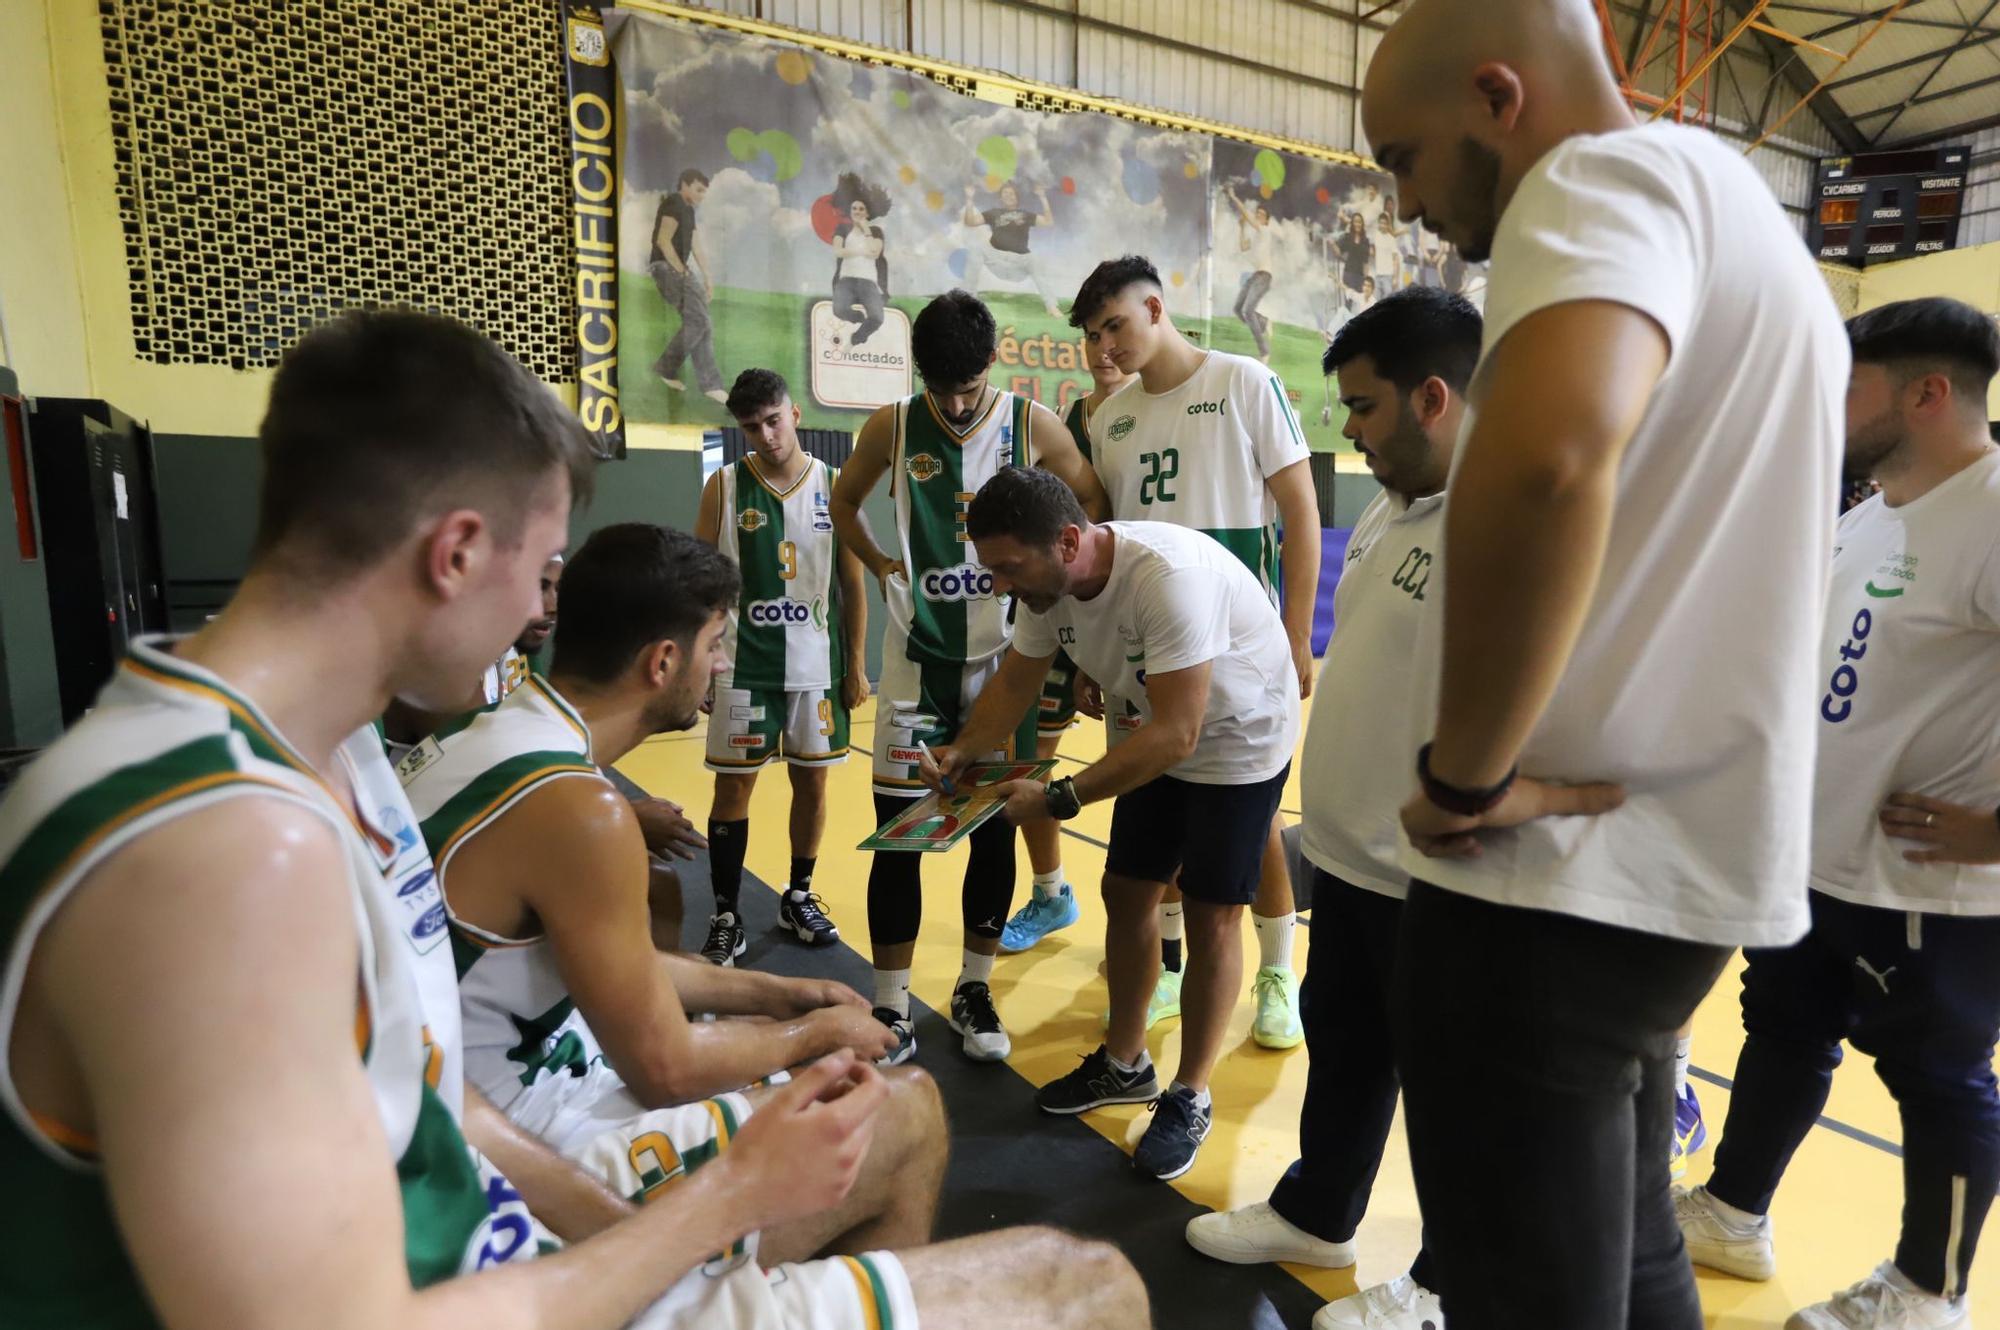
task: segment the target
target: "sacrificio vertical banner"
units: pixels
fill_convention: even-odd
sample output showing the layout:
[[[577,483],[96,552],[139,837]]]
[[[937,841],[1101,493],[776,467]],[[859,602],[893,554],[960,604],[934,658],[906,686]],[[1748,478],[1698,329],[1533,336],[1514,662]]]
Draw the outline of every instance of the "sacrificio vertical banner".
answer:
[[[566,120],[570,158],[571,205],[576,281],[576,340],[578,356],[578,413],[601,456],[614,459],[625,455],[625,416],[620,402],[618,364],[619,332],[617,230],[619,187],[616,164],[613,67],[600,5],[582,0],[559,0],[566,76]]]

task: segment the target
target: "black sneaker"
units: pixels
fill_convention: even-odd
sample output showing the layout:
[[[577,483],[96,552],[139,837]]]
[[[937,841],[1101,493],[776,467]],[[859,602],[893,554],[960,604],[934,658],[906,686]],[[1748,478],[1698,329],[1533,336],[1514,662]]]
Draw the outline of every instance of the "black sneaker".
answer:
[[[1113,1065],[1104,1046],[1081,1059],[1081,1065],[1063,1077],[1039,1088],[1035,1095],[1036,1104],[1044,1112],[1061,1115],[1074,1115],[1106,1105],[1147,1102],[1159,1096],[1159,1090],[1154,1069],[1150,1063],[1136,1072],[1126,1073]]]
[[[897,1036],[897,1044],[888,1054],[879,1060],[879,1065],[890,1066],[900,1065],[913,1057],[916,1051],[916,1040],[912,1019],[886,1007],[875,1007],[872,1013],[876,1019],[889,1027]]]
[[[711,916],[708,937],[700,951],[703,958],[718,966],[733,967],[735,960],[745,954],[747,947],[747,934],[734,912],[723,912]]]
[[[1136,1147],[1132,1160],[1138,1171],[1162,1181],[1177,1178],[1189,1170],[1195,1161],[1199,1148],[1212,1127],[1212,1107],[1199,1105],[1194,1091],[1183,1088],[1169,1091],[1158,1099],[1153,1120]]]
[[[963,1051],[968,1058],[982,1062],[1003,1062],[1011,1053],[1011,1042],[998,1016],[987,982],[972,981],[960,985],[954,992],[951,1004],[950,1027],[963,1037]]]
[[[790,931],[802,942],[814,947],[830,945],[839,941],[839,931],[825,913],[823,899],[811,893],[796,897],[789,892],[782,898],[779,919],[779,927]]]

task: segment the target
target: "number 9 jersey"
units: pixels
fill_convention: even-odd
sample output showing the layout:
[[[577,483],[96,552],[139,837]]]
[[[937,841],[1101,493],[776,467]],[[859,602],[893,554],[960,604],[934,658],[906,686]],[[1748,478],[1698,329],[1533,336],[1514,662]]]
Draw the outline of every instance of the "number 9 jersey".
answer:
[[[1150,395],[1136,378],[1104,402],[1089,418],[1090,456],[1109,497],[1114,521],[1162,521],[1203,531],[1222,543],[1259,578],[1275,603],[1278,599],[1279,563],[1276,505],[1267,488],[1267,478],[1309,457],[1308,447],[1279,377],[1265,365],[1248,357],[1212,350],[1193,375],[1171,391]]]

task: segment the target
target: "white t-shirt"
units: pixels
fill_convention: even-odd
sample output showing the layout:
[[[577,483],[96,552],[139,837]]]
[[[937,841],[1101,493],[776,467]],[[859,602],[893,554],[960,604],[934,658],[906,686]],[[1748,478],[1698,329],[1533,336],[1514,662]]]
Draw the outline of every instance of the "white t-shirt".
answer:
[[[1259,226],[1254,223],[1246,223],[1245,228],[1248,243],[1243,254],[1250,272],[1274,273],[1272,228],[1268,225]]]
[[[1419,621],[1436,613],[1442,598],[1443,495],[1434,495],[1411,502],[1384,489],[1361,515],[1350,537],[1343,572],[1334,593],[1335,625],[1316,684],[1301,757],[1302,847],[1305,857],[1320,869],[1355,886],[1401,899],[1406,896],[1409,874],[1398,862],[1402,843],[1400,808],[1409,795],[1414,756],[1411,735],[1416,722],[1409,664],[1417,648]]]
[[[1104,689],[1107,715],[1123,719],[1111,728],[1114,743],[1152,718],[1144,683],[1148,672],[1168,673],[1211,662],[1209,697],[1195,753],[1165,774],[1196,784],[1247,785],[1283,772],[1295,749],[1300,723],[1297,679],[1283,622],[1254,577],[1218,543],[1197,532],[1156,521],[1106,523],[1115,536],[1112,570],[1105,589],[1088,601],[1065,597],[1045,615],[1019,605],[1012,646],[1028,657],[1052,656],[1059,647]]]
[[[1371,230],[1370,236],[1372,247],[1372,271],[1377,279],[1378,295],[1385,296],[1393,291],[1401,270],[1402,256],[1399,238],[1394,231]]]
[[[1851,510],[1839,523],[1815,708],[1821,737],[1814,812],[1812,887],[1861,905],[1952,915],[2000,915],[2000,865],[1910,864],[1902,855],[1922,845],[1885,836],[1876,816],[1889,794],[1908,791],[1990,811],[2000,804],[2000,452],[1993,452],[1915,501],[1890,509],[1879,494]]]
[[[1222,542],[1261,579],[1274,597],[1279,578],[1276,505],[1267,488],[1267,478],[1309,457],[1308,447],[1280,380],[1268,367],[1250,358],[1212,350],[1188,380],[1165,393],[1149,394],[1136,376],[1094,412],[1089,423],[1093,463],[1108,493],[1112,516],[1121,521],[1164,521],[1206,532]]]
[[[1611,301],[1643,311],[1667,334],[1671,357],[1622,460],[1602,572],[1566,672],[1519,757],[1523,774],[1561,782],[1621,781],[1628,802],[1603,817],[1554,818],[1482,835],[1484,854],[1470,861],[1404,856],[1412,875],[1466,895],[1710,944],[1782,946],[1804,934],[1817,723],[1803,699],[1816,696],[1850,351],[1826,284],[1768,189],[1739,151],[1703,130],[1655,124],[1564,141],[1528,171],[1501,219],[1492,253],[1482,360],[1467,397],[1475,413],[1486,395],[1494,348],[1530,313],[1570,301]],[[1424,622],[1429,697],[1435,698],[1443,615]],[[1462,465],[1477,430],[1470,417],[1454,465]],[[1427,738],[1436,709],[1424,706],[1420,738]]]

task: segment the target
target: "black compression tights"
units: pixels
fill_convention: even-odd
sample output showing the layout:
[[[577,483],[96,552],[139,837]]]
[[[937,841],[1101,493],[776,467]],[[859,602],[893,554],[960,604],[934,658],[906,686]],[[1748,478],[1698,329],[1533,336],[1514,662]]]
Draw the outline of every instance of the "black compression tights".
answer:
[[[971,833],[969,858],[963,885],[963,919],[966,932],[982,938],[998,938],[1010,911],[1015,879],[1015,838],[1013,826],[997,815]],[[868,917],[871,945],[894,946],[915,941],[920,929],[922,909],[921,861],[927,856],[913,852],[875,852],[868,883]],[[875,793],[874,798],[878,826],[908,808],[909,799]]]

